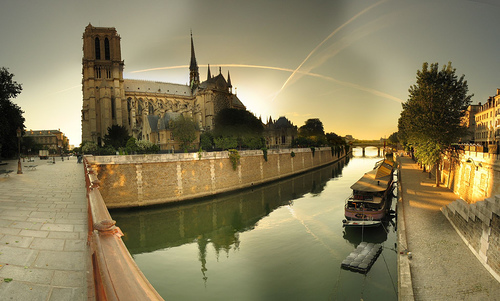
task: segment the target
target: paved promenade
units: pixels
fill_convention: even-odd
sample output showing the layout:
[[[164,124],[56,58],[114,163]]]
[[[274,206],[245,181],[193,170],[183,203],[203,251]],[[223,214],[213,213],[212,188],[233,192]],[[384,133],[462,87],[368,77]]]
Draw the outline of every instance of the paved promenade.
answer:
[[[82,164],[76,164],[76,158],[62,162],[60,158],[56,158],[56,164],[48,164],[46,160],[35,159],[34,163],[22,162],[23,174],[17,175],[17,161],[3,161],[9,163],[0,167],[2,169],[10,169],[15,170],[7,177],[0,174],[0,300],[87,300],[86,270],[87,256],[86,252],[87,216],[83,169]],[[38,165],[35,170],[29,170],[23,166],[31,164]]]
[[[404,218],[408,248],[412,255],[410,262],[410,267],[414,298],[416,300],[500,300],[500,284],[483,266],[466,245],[440,210],[440,208],[457,199],[456,195],[446,188],[434,187],[435,179],[428,179],[428,173],[424,173],[409,157],[402,157],[401,160]]]

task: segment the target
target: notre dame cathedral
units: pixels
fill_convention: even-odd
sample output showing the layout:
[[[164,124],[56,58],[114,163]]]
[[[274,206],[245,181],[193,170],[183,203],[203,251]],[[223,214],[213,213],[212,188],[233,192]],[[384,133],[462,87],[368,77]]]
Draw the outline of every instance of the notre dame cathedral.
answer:
[[[139,140],[148,140],[159,145],[162,150],[178,149],[178,144],[174,140],[169,127],[169,121],[174,119],[180,115],[188,116],[198,123],[201,130],[209,130],[213,128],[215,115],[221,110],[227,108],[246,109],[242,103],[232,91],[232,87],[229,72],[226,80],[219,70],[218,76],[212,76],[208,67],[207,80],[201,83],[194,48],[193,39],[191,35],[191,51],[189,81],[190,85],[151,81],[128,79],[123,78],[124,62],[121,57],[120,38],[115,28],[95,27],[90,24],[85,29],[83,36],[82,83],[83,96],[82,119],[82,141],[92,141],[100,145],[110,126],[117,125],[126,127],[131,135]]]

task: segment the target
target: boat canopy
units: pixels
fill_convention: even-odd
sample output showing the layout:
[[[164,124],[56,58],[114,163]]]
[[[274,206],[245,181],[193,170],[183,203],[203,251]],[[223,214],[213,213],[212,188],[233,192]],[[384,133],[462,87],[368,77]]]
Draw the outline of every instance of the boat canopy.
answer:
[[[392,180],[392,168],[394,163],[388,160],[384,160],[379,166],[369,172],[365,173],[359,180],[350,187],[353,191],[372,192],[381,192],[385,191],[388,187],[389,182]]]
[[[384,177],[392,174],[394,162],[389,160],[383,160],[383,162],[378,166],[376,175],[375,176],[376,179],[382,178]]]

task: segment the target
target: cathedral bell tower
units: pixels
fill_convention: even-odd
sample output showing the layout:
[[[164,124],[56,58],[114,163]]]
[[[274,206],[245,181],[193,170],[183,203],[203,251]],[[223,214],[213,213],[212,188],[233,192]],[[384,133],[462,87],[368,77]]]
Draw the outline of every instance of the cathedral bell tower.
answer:
[[[83,35],[82,84],[83,99],[82,114],[82,142],[87,141],[92,141],[102,146],[102,140],[107,133],[107,129],[113,125],[125,126],[130,130],[128,123],[128,113],[124,90],[123,71],[124,63],[121,59],[120,38],[115,28],[95,27],[89,23]]]

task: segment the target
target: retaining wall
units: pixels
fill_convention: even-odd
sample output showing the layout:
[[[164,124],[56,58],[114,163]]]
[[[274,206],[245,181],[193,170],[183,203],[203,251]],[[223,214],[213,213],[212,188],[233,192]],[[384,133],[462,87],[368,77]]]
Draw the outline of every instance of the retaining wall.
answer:
[[[496,196],[471,204],[459,199],[440,209],[451,223],[462,238],[479,260],[496,279],[500,282],[500,194]]]
[[[102,196],[108,208],[118,208],[142,206],[174,202],[202,197],[234,190],[245,188],[286,177],[322,166],[336,161],[347,154],[332,154],[331,148],[316,148],[314,152],[310,148],[294,149],[268,150],[266,162],[262,150],[240,151],[240,162],[235,171],[228,156],[228,152],[211,152],[180,154],[172,154],[86,157],[100,181],[99,188]]]

